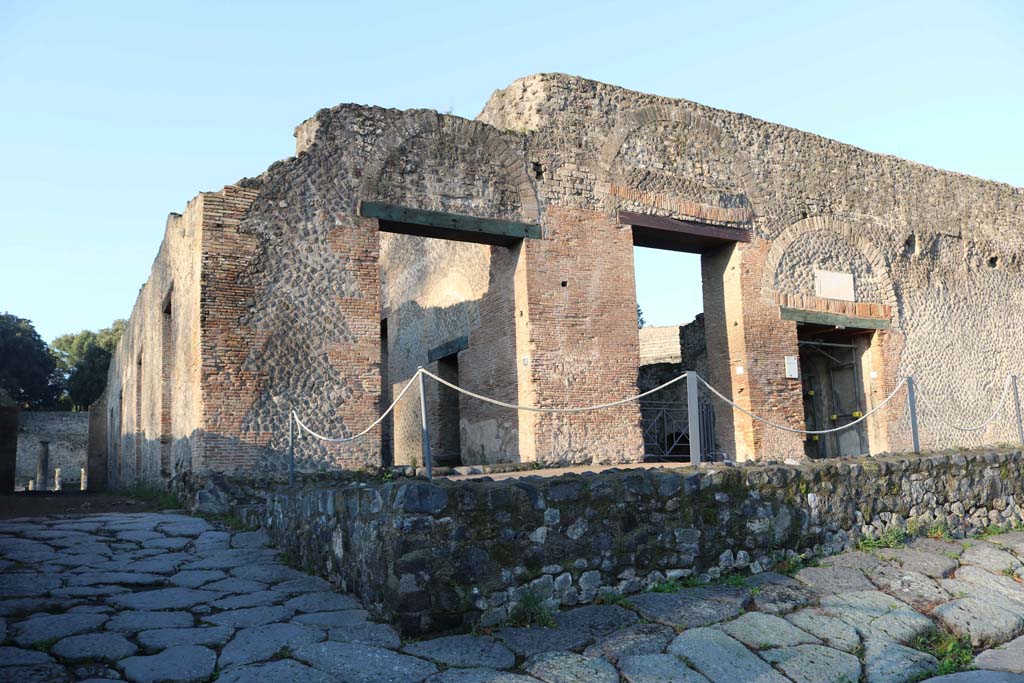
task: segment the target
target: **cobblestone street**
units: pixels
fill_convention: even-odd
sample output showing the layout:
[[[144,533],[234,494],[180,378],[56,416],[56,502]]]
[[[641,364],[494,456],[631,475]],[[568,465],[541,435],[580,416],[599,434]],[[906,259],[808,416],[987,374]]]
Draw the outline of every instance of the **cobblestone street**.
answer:
[[[490,633],[455,635],[403,643],[392,626],[373,622],[354,598],[334,592],[327,582],[287,567],[262,533],[217,530],[204,520],[179,514],[112,513],[74,517],[13,519],[0,524],[0,681],[30,682],[91,680],[260,682],[601,683],[740,683],[907,682],[1024,683],[1024,564],[1024,532],[1011,532],[983,540],[953,541],[917,539],[904,548],[845,553],[797,571],[793,577],[767,573],[706,587],[658,586],[666,592],[648,592],[555,614],[553,627],[502,627]],[[917,648],[936,627],[968,637],[977,651],[975,671],[933,678],[941,662]]]

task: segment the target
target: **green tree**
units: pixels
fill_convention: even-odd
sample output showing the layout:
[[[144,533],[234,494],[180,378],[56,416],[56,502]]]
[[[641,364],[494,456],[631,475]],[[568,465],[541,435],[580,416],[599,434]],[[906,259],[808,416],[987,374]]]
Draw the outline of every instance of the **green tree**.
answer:
[[[56,407],[63,388],[60,374],[56,372],[56,361],[30,321],[5,312],[0,315],[0,388],[13,400],[24,408],[47,409]]]
[[[635,310],[637,310],[637,314],[638,328],[643,328],[646,323],[642,310],[638,302]]]
[[[68,397],[75,409],[85,409],[101,395],[105,387],[110,361],[126,325],[126,320],[118,319],[109,327],[98,331],[84,330],[77,333],[63,335],[55,339],[51,345],[58,369],[64,376]]]

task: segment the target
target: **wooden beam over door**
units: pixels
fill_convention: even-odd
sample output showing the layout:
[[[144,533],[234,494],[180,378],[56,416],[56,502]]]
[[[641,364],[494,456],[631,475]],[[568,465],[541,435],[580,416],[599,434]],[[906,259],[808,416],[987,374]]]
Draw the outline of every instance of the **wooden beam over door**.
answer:
[[[881,318],[867,318],[817,311],[809,311],[785,307],[780,307],[781,319],[810,324],[846,328],[877,330],[890,330],[890,320]]]
[[[487,244],[507,247],[522,239],[540,239],[542,230],[539,225],[418,209],[380,202],[360,202],[359,216],[378,219],[380,231],[414,235],[433,238]]]
[[[725,244],[750,241],[749,231],[745,229],[721,226],[624,211],[619,211],[619,224],[632,226],[634,246],[696,253],[700,253]]]

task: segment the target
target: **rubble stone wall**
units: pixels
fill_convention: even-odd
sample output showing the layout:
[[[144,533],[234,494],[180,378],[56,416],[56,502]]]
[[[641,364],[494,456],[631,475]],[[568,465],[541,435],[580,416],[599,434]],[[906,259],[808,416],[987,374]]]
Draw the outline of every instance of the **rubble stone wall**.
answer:
[[[61,469],[61,483],[70,487],[79,488],[81,469],[87,466],[88,412],[33,411],[20,411],[17,444],[16,485],[24,488],[29,480],[34,480],[37,472],[37,459],[41,440],[49,441],[49,471],[46,477],[47,488],[53,489],[55,469]]]
[[[714,579],[732,571],[758,573],[795,554],[831,554],[850,547],[858,539],[896,528],[918,533],[943,527],[956,537],[992,525],[1016,525],[1024,521],[1024,452],[977,451],[920,456],[817,462],[799,466],[774,465],[607,471],[598,474],[469,481],[411,480],[311,484],[269,493],[266,507],[252,519],[267,527],[275,542],[306,566],[358,594],[378,615],[394,620],[406,635],[476,624],[487,626],[501,623],[528,590],[552,606],[586,603],[608,591],[630,594],[668,577]]]

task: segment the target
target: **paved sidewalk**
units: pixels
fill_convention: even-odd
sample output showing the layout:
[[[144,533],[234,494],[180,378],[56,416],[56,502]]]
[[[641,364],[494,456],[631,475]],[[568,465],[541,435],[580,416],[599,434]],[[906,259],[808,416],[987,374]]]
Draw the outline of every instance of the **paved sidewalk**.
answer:
[[[940,624],[973,640],[978,671],[928,679],[937,683],[1024,683],[1024,564],[1024,532],[959,543],[919,538],[906,548],[846,553],[797,572],[794,578],[769,573],[722,585],[637,594],[618,605],[585,606],[556,614],[553,628],[503,628],[488,634],[450,636],[404,643],[389,625],[374,623],[354,598],[334,592],[326,582],[284,566],[261,532],[233,533],[215,529],[204,520],[178,514],[112,513],[75,517],[13,519],[0,524],[0,681],[34,682],[91,680],[260,682],[435,683],[805,683],[907,682],[925,679],[939,667],[936,658],[914,648],[920,637]]]

